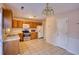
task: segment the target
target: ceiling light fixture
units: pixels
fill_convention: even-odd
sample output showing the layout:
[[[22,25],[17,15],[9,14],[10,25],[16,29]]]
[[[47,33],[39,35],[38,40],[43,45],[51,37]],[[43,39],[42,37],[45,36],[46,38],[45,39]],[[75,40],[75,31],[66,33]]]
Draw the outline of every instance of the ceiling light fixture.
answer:
[[[44,10],[43,11],[43,15],[46,16],[50,16],[54,15],[54,10],[50,7],[48,3],[46,3],[46,6]]]

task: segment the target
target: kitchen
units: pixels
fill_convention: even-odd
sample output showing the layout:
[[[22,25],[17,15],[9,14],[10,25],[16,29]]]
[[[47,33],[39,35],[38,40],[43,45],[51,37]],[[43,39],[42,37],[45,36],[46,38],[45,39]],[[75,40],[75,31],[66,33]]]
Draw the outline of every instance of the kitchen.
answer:
[[[38,36],[40,32],[41,31],[42,34],[43,34],[43,31],[42,32],[41,29],[38,28],[40,27],[41,28],[43,25],[42,26],[43,22],[44,21],[40,21],[36,19],[31,18],[27,18],[13,17],[13,15],[12,10],[5,8],[1,10],[3,10],[3,24],[4,22],[3,31],[4,32],[3,35],[4,40],[3,47],[3,53],[4,55],[9,54],[20,54],[19,47],[19,42],[28,41],[28,40],[32,40],[40,38],[43,38],[43,35],[41,36]],[[42,29],[43,30],[43,27]]]

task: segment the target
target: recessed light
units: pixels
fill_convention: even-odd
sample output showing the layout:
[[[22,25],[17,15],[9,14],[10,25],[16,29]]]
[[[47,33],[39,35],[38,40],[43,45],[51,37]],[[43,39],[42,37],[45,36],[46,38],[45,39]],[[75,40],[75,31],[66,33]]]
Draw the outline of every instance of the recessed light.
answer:
[[[24,8],[24,6],[21,6],[21,10],[25,9]]]

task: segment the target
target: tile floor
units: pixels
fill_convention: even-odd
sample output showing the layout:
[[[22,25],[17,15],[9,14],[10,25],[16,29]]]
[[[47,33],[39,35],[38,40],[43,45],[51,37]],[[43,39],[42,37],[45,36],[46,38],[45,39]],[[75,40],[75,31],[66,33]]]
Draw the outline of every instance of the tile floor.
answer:
[[[46,41],[42,39],[38,40],[40,39],[34,39],[36,40],[32,40],[21,42],[20,43],[20,54],[23,55],[73,55],[64,49],[60,48],[56,46],[54,46],[46,42]]]

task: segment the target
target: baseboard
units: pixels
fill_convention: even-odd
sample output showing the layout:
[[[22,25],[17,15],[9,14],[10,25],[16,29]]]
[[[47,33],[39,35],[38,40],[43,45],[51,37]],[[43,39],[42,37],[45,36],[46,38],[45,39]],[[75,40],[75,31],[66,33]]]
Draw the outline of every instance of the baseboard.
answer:
[[[71,50],[70,50],[63,46],[59,44],[50,42],[51,41],[46,41],[49,43],[55,46],[57,46],[66,50],[74,55],[78,55],[78,54]]]
[[[54,45],[64,49],[71,53],[75,55],[78,55],[76,53],[68,49],[67,48],[57,44],[52,44]]]

